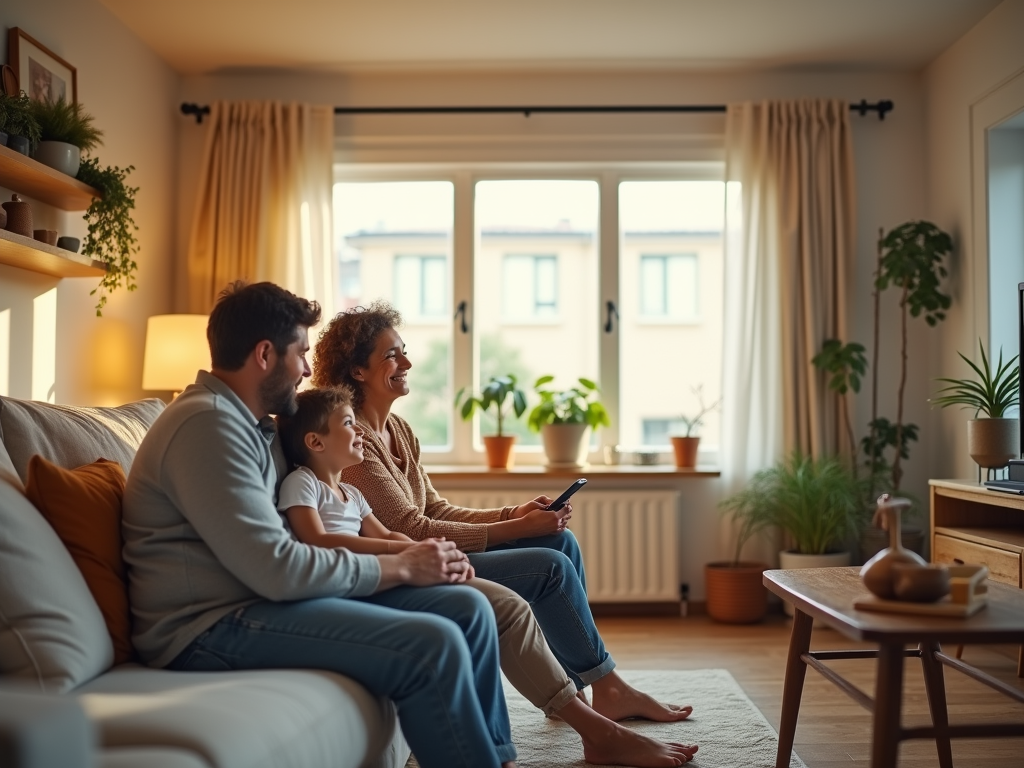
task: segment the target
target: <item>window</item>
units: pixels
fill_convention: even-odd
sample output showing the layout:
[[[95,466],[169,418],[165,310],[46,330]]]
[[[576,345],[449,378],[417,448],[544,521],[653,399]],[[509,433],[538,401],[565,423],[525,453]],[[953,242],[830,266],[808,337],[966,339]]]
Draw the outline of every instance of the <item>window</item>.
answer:
[[[581,376],[599,382],[614,425],[591,441],[595,452],[600,444],[668,449],[668,436],[684,432],[682,418],[699,410],[698,398],[714,401],[721,393],[723,184],[720,165],[677,166],[653,173],[649,167],[580,168],[573,172],[541,166],[507,168],[438,167],[340,168],[335,198],[338,306],[351,306],[382,298],[394,303],[406,321],[402,332],[413,366],[410,375],[411,394],[395,403],[395,411],[410,421],[430,462],[479,463],[480,436],[494,432],[489,414],[463,423],[452,406],[455,389],[477,389],[495,375],[514,373],[533,404],[532,384],[540,375],[554,375],[556,387],[569,387]],[[518,463],[541,463],[540,437],[527,430],[525,419],[505,423],[508,432],[517,436]],[[712,412],[701,427],[703,461],[714,460],[719,431],[718,412]]]
[[[532,255],[506,254],[503,260],[503,285],[502,308],[503,319],[510,322],[539,320],[556,318],[558,307],[557,297],[558,293],[557,255]]]
[[[640,315],[646,318],[659,319],[680,322],[695,322],[698,318],[698,260],[696,254],[668,255],[657,255],[643,254],[640,258]]]

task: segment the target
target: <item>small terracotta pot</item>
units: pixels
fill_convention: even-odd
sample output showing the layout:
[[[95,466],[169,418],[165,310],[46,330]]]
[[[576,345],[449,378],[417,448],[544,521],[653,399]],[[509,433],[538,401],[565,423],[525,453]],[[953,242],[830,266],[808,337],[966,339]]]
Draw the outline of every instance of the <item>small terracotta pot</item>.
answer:
[[[487,455],[487,467],[493,469],[509,469],[513,467],[515,455],[513,450],[516,440],[516,436],[485,436],[483,439]]]
[[[670,437],[675,457],[675,463],[677,468],[695,468],[697,463],[698,450],[700,437]]]
[[[45,243],[48,245],[55,246],[58,238],[58,232],[55,230],[37,229],[33,231],[33,236],[35,240]]]
[[[707,601],[707,613],[715,621],[733,624],[749,624],[761,621],[765,616],[767,604],[767,593],[762,580],[762,572],[770,567],[764,563],[748,562],[715,562],[706,564],[704,570]]]

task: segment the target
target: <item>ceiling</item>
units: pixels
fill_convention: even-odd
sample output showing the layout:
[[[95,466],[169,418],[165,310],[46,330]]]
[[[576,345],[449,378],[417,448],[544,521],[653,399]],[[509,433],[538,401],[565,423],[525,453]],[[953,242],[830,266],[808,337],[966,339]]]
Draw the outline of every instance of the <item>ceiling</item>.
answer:
[[[532,70],[657,69],[743,70],[754,69],[830,69],[920,70],[979,21],[1001,0],[288,0],[100,0],[108,8],[179,73],[194,74],[243,69],[273,69],[333,71],[437,69]]]

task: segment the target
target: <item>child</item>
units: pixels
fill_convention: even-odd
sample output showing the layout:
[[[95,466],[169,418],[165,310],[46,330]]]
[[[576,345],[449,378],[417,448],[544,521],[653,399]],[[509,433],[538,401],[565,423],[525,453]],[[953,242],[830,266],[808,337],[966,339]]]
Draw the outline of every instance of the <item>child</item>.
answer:
[[[404,534],[390,531],[375,518],[362,494],[352,486],[339,481],[342,470],[363,461],[362,433],[356,422],[351,403],[351,394],[346,388],[328,388],[303,391],[297,395],[299,409],[290,417],[278,417],[279,435],[286,458],[296,469],[287,476],[280,487],[278,509],[284,513],[294,536],[304,543],[327,548],[343,548],[362,554],[398,554],[413,542]]]

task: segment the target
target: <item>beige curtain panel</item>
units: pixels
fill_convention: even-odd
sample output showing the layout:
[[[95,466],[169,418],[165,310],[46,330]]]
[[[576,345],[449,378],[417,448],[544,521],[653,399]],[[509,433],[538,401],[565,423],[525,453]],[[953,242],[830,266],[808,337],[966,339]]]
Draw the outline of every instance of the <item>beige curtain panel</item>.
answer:
[[[854,169],[848,104],[842,100],[803,100],[729,105],[727,117],[728,180],[741,182],[739,234],[734,241],[740,255],[735,264],[755,273],[725,276],[738,285],[726,298],[733,302],[757,298],[761,318],[768,312],[775,335],[766,348],[743,351],[761,361],[755,377],[770,377],[779,383],[781,420],[761,411],[776,435],[761,435],[761,446],[779,446],[784,453],[796,448],[815,456],[845,452],[846,448],[838,399],[827,391],[825,378],[810,363],[828,337],[847,341],[847,284],[854,257],[855,207]],[[750,280],[764,278],[761,287],[749,285]],[[753,317],[741,318],[749,330]],[[760,456],[769,462],[778,456]]]
[[[189,304],[191,312],[207,314],[221,291],[231,280],[273,281],[299,295],[321,302],[327,319],[333,314],[331,212],[333,145],[333,111],[331,107],[273,102],[220,102],[212,103],[188,254]]]

